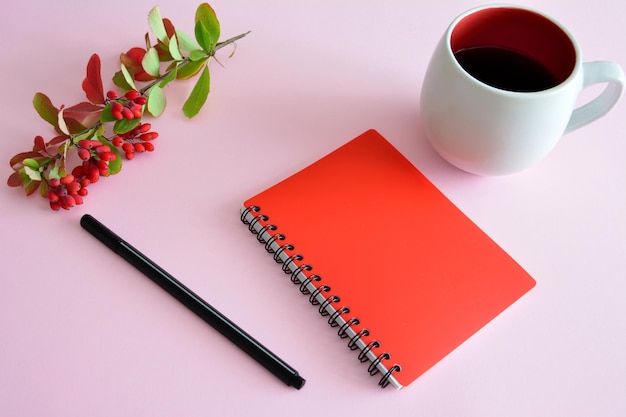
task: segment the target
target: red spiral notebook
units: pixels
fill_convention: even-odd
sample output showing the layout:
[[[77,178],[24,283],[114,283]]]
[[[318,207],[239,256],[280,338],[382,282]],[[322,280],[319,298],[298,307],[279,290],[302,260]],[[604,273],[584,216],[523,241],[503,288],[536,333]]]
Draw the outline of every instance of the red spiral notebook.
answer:
[[[378,375],[380,386],[391,385],[398,389],[408,385],[498,315],[535,285],[535,281],[502,249],[467,217],[400,153],[376,131],[369,130],[316,162],[244,202],[240,217],[304,296],[346,342],[371,375]]]

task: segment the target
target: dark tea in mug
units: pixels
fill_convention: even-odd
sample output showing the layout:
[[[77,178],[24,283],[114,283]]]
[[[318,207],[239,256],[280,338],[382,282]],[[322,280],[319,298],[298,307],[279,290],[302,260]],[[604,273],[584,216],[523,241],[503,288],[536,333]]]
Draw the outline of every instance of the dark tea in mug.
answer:
[[[545,65],[531,57],[511,49],[493,46],[479,46],[477,47],[464,48],[454,53],[455,57],[464,70],[480,81],[493,87],[505,90],[521,92],[534,92],[549,89],[560,83]]]
[[[545,17],[528,10],[512,8],[493,8],[483,10],[465,17],[458,22],[451,35],[450,44],[456,60],[465,71],[483,83],[499,89],[517,92],[535,92],[550,89],[565,81],[572,74],[576,61],[576,53],[573,45],[567,34],[554,23]]]

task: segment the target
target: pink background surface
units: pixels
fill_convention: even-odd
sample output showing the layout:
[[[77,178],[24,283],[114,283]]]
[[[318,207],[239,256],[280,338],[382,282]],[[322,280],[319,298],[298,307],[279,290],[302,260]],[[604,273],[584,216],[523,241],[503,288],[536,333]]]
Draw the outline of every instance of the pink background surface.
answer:
[[[160,134],[155,151],[125,164],[122,173],[93,185],[84,205],[67,212],[53,213],[41,197],[24,198],[21,190],[0,187],[0,229],[3,241],[0,287],[0,416],[149,416],[264,415],[527,416],[617,416],[626,414],[626,193],[626,121],[623,102],[607,117],[564,138],[549,158],[528,171],[507,177],[481,178],[456,170],[437,156],[426,141],[419,120],[419,91],[430,53],[451,19],[479,3],[472,1],[297,1],[213,1],[226,38],[252,29],[231,60],[226,50],[212,66],[212,92],[201,114],[189,122],[179,110],[193,84],[180,82],[167,87],[168,109],[153,125]],[[538,284],[530,293],[404,391],[380,390],[357,360],[237,219],[242,201],[370,128],[378,129],[455,203],[533,275]],[[71,105],[84,99],[80,86],[89,56],[96,51],[102,58],[106,89],[120,53],[142,42],[152,1],[29,1],[14,2],[0,15],[2,111],[1,173],[4,180],[11,172],[7,162],[13,154],[28,149],[37,133],[50,138],[52,131],[36,114],[30,102],[36,91],[45,92],[55,103]],[[308,382],[301,391],[288,388],[79,227],[79,217],[86,212],[95,215],[299,370]],[[577,37],[586,60],[609,59],[626,65],[623,1],[523,1],[556,17]],[[196,2],[161,0],[160,11],[184,31],[191,34]]]

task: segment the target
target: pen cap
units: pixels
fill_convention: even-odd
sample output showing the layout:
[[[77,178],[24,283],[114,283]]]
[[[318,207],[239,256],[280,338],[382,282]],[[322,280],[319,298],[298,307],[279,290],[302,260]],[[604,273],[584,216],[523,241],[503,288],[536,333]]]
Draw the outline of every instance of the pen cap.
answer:
[[[116,252],[119,242],[123,240],[117,235],[89,214],[86,214],[81,217],[80,223],[83,228],[112,250]]]

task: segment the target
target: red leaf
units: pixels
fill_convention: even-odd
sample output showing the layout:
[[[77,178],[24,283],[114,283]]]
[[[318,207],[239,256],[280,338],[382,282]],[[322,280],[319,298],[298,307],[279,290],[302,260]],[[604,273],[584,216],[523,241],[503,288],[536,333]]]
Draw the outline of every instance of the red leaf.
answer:
[[[41,156],[40,152],[34,151],[30,151],[26,152],[23,152],[18,154],[11,158],[10,162],[10,166],[13,167],[21,163],[24,159],[29,158],[33,158]]]
[[[167,35],[169,38],[173,37],[176,33],[175,27],[174,26],[171,21],[167,18],[163,18],[162,20],[166,30]]]
[[[90,59],[87,66],[86,77],[82,83],[82,87],[86,94],[88,100],[93,103],[100,104],[104,104],[104,94],[101,73],[101,63],[100,58],[97,54],[93,54]]]
[[[29,196],[36,192],[39,187],[41,184],[41,182],[39,181],[31,181],[25,185],[25,191],[27,196]]]
[[[100,119],[102,113],[103,107],[87,102],[82,102],[80,103],[65,109],[63,114],[66,121],[69,119],[73,119],[79,124],[85,127],[90,127],[96,124]]]
[[[47,146],[51,146],[59,144],[67,140],[69,138],[66,136],[57,136],[49,141],[47,144]]]
[[[13,172],[9,177],[7,181],[7,185],[10,187],[19,187],[23,185],[22,180],[22,178],[19,172]]]
[[[63,117],[66,124],[68,132],[71,134],[77,134],[86,130],[88,128],[76,120],[72,118]]]
[[[40,151],[45,150],[45,146],[43,138],[43,137],[39,136],[39,135],[34,138],[34,142],[33,151],[39,152]]]

